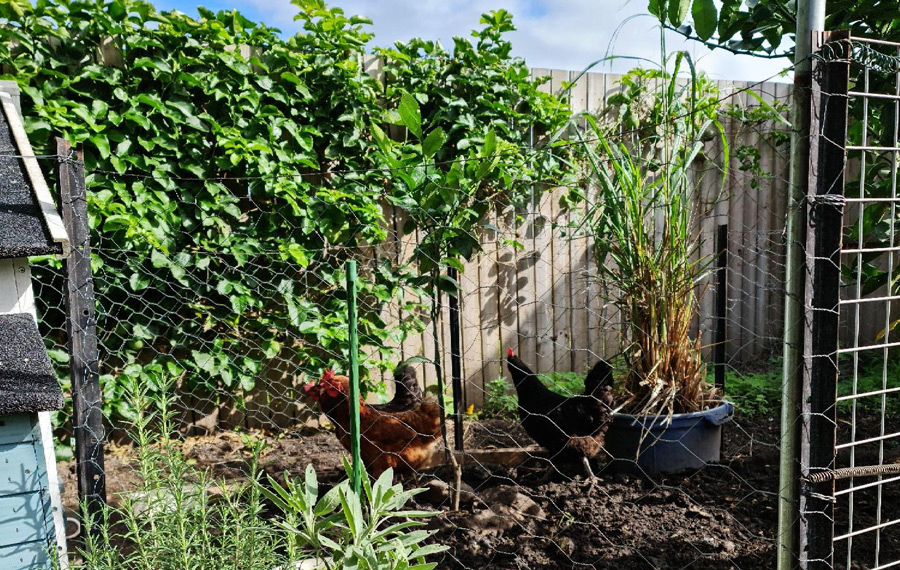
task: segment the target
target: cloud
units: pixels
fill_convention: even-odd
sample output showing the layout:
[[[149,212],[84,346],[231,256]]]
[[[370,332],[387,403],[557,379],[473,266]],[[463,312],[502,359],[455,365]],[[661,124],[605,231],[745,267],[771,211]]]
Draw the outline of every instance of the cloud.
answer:
[[[533,67],[578,70],[607,55],[623,56],[621,60],[595,68],[596,71],[621,73],[638,64],[633,58],[643,58],[657,63],[660,59],[660,35],[657,21],[646,13],[647,0],[493,0],[489,3],[482,0],[338,0],[330,4],[342,8],[347,15],[364,15],[373,20],[374,45],[386,46],[415,37],[438,40],[450,47],[454,36],[469,37],[472,30],[478,28],[481,14],[489,10],[506,9],[512,13],[517,30],[510,35],[515,55],[522,57]],[[670,31],[666,36],[667,51],[685,50],[692,54],[700,69],[716,79],[759,81],[773,76],[790,64],[786,59],[770,60],[734,55],[723,50],[711,51],[697,42],[689,41]],[[292,20],[298,9],[287,0],[231,0],[237,8],[251,17],[290,34],[300,31],[299,24]],[[184,12],[189,0],[160,0],[164,3],[180,5]]]

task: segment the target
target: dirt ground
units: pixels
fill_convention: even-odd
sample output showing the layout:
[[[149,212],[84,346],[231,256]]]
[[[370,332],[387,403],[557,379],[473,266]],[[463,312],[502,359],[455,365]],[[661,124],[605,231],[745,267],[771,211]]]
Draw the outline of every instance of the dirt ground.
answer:
[[[621,473],[602,461],[594,466],[599,480],[591,487],[578,469],[555,470],[545,459],[533,458],[516,467],[468,465],[463,469],[464,493],[460,511],[450,511],[445,482],[453,480],[448,467],[420,476],[417,484],[429,487],[429,492],[416,498],[424,507],[443,511],[430,524],[437,531],[434,540],[450,547],[437,567],[451,569],[505,569],[598,568],[635,569],[716,568],[769,569],[775,567],[778,475],[778,424],[774,418],[738,418],[724,428],[722,461],[699,470],[652,478]],[[301,472],[312,462],[322,481],[338,481],[343,475],[341,460],[343,450],[332,432],[305,429],[274,434],[255,433],[269,442],[263,457],[264,470],[274,475]],[[185,453],[199,465],[224,478],[242,478],[248,459],[239,434],[230,432],[185,439]],[[851,569],[861,570],[900,559],[900,529],[891,526],[881,531],[877,564],[875,531],[853,537]],[[516,422],[492,420],[467,424],[466,449],[513,447],[531,443]],[[880,498],[875,487],[853,494],[854,529],[865,528],[891,518],[889,509],[877,520],[879,499],[884,506],[900,504],[900,483],[884,486]],[[135,485],[129,448],[113,448],[106,458],[108,491],[111,498]],[[845,494],[836,505],[836,534],[846,534],[849,529],[849,497]],[[67,508],[76,503],[74,467],[61,463]],[[835,568],[847,568],[846,539],[836,544]],[[861,449],[855,459],[857,465],[877,463],[877,451]],[[900,450],[896,444],[885,447],[885,463],[900,462]],[[877,435],[880,425],[857,426],[857,441],[868,433]],[[838,481],[838,489],[846,488],[851,480]],[[855,479],[856,486],[875,479]],[[842,454],[838,461],[845,465],[850,459]]]

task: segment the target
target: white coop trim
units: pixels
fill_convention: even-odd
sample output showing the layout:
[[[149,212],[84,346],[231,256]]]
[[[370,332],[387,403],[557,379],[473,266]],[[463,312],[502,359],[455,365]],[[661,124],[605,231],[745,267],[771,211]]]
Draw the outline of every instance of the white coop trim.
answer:
[[[61,258],[68,257],[70,250],[70,242],[61,218],[55,207],[51,194],[42,173],[36,157],[25,132],[23,123],[12,97],[9,93],[0,91],[0,102],[16,144],[23,164],[31,182],[35,198],[39,206],[52,241],[61,245],[62,251]]]

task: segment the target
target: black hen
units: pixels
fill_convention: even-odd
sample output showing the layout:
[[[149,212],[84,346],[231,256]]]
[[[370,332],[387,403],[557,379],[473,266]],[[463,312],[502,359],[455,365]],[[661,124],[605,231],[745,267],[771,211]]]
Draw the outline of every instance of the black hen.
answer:
[[[613,406],[612,386],[613,382],[612,373],[612,366],[601,358],[588,373],[584,382],[584,395],[591,396],[599,400],[609,408]]]
[[[391,401],[383,404],[372,404],[368,407],[380,411],[393,413],[397,412],[408,411],[417,405],[423,399],[423,392],[418,384],[416,371],[411,365],[401,364],[394,371],[395,393]]]
[[[524,429],[535,442],[546,448],[553,459],[580,458],[588,475],[593,481],[594,476],[588,461],[601,451],[610,419],[613,400],[611,390],[613,381],[611,365],[601,360],[590,371],[585,381],[585,395],[566,397],[549,390],[510,348],[507,360],[507,364],[518,395],[518,410]]]

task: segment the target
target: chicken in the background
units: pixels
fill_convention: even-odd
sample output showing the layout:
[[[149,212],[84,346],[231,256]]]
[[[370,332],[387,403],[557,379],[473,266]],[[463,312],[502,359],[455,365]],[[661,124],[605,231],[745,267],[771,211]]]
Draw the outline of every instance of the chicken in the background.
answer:
[[[437,403],[430,399],[420,399],[408,409],[397,411],[378,410],[360,400],[357,404],[360,408],[360,455],[368,473],[375,478],[389,467],[393,468],[395,474],[415,474],[423,469],[434,466],[443,459],[441,443],[440,411]],[[349,379],[330,370],[326,370],[319,382],[310,382],[303,388],[308,397],[317,402],[320,408],[335,426],[337,436],[345,449],[351,450],[350,424]]]
[[[518,397],[518,411],[524,429],[535,442],[548,450],[552,461],[580,459],[593,485],[594,475],[588,460],[599,454],[603,447],[605,434],[611,417],[613,399],[611,390],[613,382],[611,365],[602,360],[590,371],[585,381],[585,394],[571,397],[565,397],[547,388],[524,362],[509,348],[507,363]]]
[[[416,406],[423,398],[423,393],[418,383],[416,371],[411,365],[401,363],[394,371],[393,377],[395,385],[395,392],[391,401],[383,404],[369,404],[369,407],[382,412],[397,412],[409,410]]]
[[[600,401],[608,408],[612,408],[614,401],[612,390],[613,381],[612,374],[612,366],[601,358],[587,374],[584,383],[584,395],[592,396]]]

